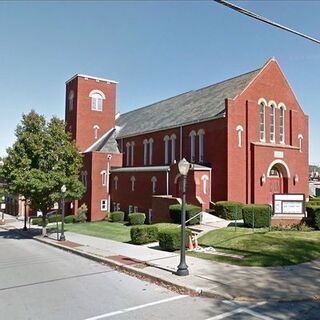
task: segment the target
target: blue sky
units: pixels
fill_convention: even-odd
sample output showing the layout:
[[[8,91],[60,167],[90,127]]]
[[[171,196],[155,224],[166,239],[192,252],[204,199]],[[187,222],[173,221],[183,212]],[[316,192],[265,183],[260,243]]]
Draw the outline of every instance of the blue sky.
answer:
[[[308,41],[249,18],[211,1],[165,1],[161,2],[143,1],[89,1],[52,2],[0,1],[0,106],[1,110],[0,155],[5,155],[5,150],[14,140],[14,130],[22,115],[32,109],[49,117],[55,115],[64,118],[64,107],[65,81],[77,72],[119,81],[117,97],[117,109],[122,113],[186,91],[199,88],[260,67],[272,56],[276,57],[294,90],[301,105],[310,118],[310,163],[320,163],[319,97],[320,85],[320,45]],[[237,4],[262,15],[320,39],[320,1],[237,1]]]

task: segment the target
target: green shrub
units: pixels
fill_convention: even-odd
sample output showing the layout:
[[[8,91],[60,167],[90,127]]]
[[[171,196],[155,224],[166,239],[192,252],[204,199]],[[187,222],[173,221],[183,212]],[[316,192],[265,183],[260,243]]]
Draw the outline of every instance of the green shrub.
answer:
[[[66,224],[73,223],[76,221],[76,216],[74,215],[69,215],[65,217],[64,220],[64,221]]]
[[[52,215],[48,217],[48,222],[51,223],[57,222],[61,222],[61,214],[56,214],[58,215]]]
[[[86,215],[88,210],[87,205],[83,203],[78,209],[77,212],[77,218],[76,218],[78,222],[83,223],[87,221],[87,217]]]
[[[112,222],[120,222],[124,221],[124,212],[122,211],[116,211],[109,213],[108,218],[109,216],[109,221]]]
[[[176,223],[180,224],[181,222],[181,205],[179,204],[174,204],[169,207],[170,216],[173,222]],[[202,208],[200,207],[195,206],[191,204],[187,204],[186,207],[186,221],[190,219],[202,211]],[[200,215],[195,218],[191,220],[186,224],[190,225],[195,225],[200,223]]]
[[[162,249],[168,251],[172,251],[179,250],[181,247],[181,229],[177,227],[174,228],[170,227],[168,228],[164,228],[160,231],[158,233],[159,244]],[[191,235],[191,230],[187,229],[186,230],[186,247],[188,244],[188,240]]]
[[[247,205],[244,205],[242,209],[243,218],[244,222],[244,225],[248,227],[253,227],[253,223],[254,223],[254,227],[258,228],[265,227],[269,227],[271,222],[271,209],[270,205],[264,204],[251,204]],[[253,218],[254,215],[254,220]]]
[[[48,223],[48,219],[46,218],[44,221],[42,217],[40,217],[38,221],[38,226],[42,227],[46,227]]]
[[[311,227],[318,229],[320,229],[320,206],[314,206],[308,205],[306,208],[308,221]]]
[[[42,218],[41,217],[39,218],[31,218],[30,224],[33,225],[38,225],[42,223]]]
[[[128,216],[129,223],[132,225],[143,225],[145,221],[146,217],[145,213],[130,213]]]
[[[143,244],[157,241],[158,239],[158,229],[156,226],[148,225],[143,225],[139,226],[133,226],[130,231],[131,239],[132,243],[137,244]]]
[[[243,203],[234,201],[217,201],[215,207],[215,215],[221,218],[228,220],[237,220],[241,220],[242,218],[242,211]]]

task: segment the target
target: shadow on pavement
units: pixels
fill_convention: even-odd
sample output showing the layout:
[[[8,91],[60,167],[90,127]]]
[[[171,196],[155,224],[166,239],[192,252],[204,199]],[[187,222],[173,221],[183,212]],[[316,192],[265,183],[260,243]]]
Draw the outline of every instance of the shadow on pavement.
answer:
[[[0,228],[0,239],[13,239],[17,240],[28,239],[33,238],[33,237],[41,234],[42,232],[41,230],[32,228],[27,231],[23,231],[22,229],[13,228],[9,230],[3,229],[2,231]]]

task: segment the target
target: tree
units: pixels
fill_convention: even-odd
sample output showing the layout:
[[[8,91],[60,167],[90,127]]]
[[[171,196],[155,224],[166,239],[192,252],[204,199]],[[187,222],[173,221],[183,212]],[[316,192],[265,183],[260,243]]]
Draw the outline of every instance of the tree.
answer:
[[[67,187],[66,198],[71,200],[78,199],[82,196],[84,189],[82,184],[79,180],[79,172],[82,165],[82,157],[74,142],[72,141],[70,133],[65,131],[65,122],[55,117],[53,117],[48,123],[43,116],[38,114],[34,111],[31,112],[22,116],[21,124],[18,125],[15,133],[16,137],[16,141],[11,148],[7,149],[7,156],[4,160],[4,164],[1,170],[0,175],[7,185],[9,193],[18,194],[22,195],[31,202],[31,207],[36,210],[40,209],[43,213],[43,226],[45,226],[46,216],[46,212],[53,207],[54,203],[61,198],[61,187],[64,183]]]

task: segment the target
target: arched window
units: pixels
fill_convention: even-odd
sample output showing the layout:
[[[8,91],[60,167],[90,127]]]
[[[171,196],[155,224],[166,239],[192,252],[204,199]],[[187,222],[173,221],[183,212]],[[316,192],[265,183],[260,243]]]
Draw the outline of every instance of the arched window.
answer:
[[[68,110],[71,111],[73,110],[74,92],[72,90],[69,92],[68,101]]]
[[[191,131],[189,135],[190,137],[190,160],[192,163],[195,162],[195,145],[196,133],[195,131]]]
[[[174,163],[176,159],[175,155],[176,151],[175,153],[176,138],[176,135],[174,134],[172,134],[170,138],[171,140],[171,163]]]
[[[94,125],[93,129],[94,133],[94,139],[98,139],[98,132],[100,128],[98,125]]]
[[[198,131],[199,141],[199,162],[202,163],[204,158],[204,135],[205,133],[203,129],[201,129]]]
[[[286,108],[284,104],[279,104],[280,114],[280,124],[279,122],[280,130],[280,142],[281,144],[285,144],[285,110]]]
[[[106,170],[102,170],[104,171],[101,171],[100,175],[101,173],[101,176],[102,186],[106,186],[107,184],[107,174]]]
[[[147,155],[148,145],[148,141],[146,138],[143,142],[144,148],[144,165],[147,165]]]
[[[208,192],[207,187],[208,181],[209,179],[207,175],[205,175],[201,177],[203,188],[203,193],[206,194],[207,194],[207,190]]]
[[[154,141],[151,137],[149,140],[149,165],[152,165],[153,153],[153,143]]]
[[[131,142],[131,166],[135,165],[134,164],[134,150],[135,142],[133,142],[135,141]]]
[[[84,186],[85,191],[87,191],[87,171],[81,171],[81,179],[82,183]]]
[[[242,139],[243,127],[240,125],[239,124],[236,128],[237,134],[238,143],[238,147],[242,147]]]
[[[118,176],[115,176],[114,179],[114,189],[117,190],[118,190],[118,179],[119,181]]]
[[[298,135],[299,145],[299,151],[302,152],[302,145],[303,135],[301,134]]]
[[[127,142],[126,145],[126,165],[129,166],[130,164],[130,149],[131,145],[130,142]]]
[[[151,179],[152,185],[152,193],[155,193],[156,191],[156,185],[157,179],[154,175]]]
[[[274,103],[269,103],[270,107],[270,141],[271,143],[275,143],[275,111],[276,107]]]
[[[168,135],[167,134],[164,138],[165,150],[165,164],[168,164],[169,160],[169,139],[170,139]]]
[[[259,102],[259,134],[260,140],[261,142],[265,142],[265,109],[266,105],[267,105],[265,100],[264,99],[260,99]]]
[[[131,189],[133,193],[135,189],[135,182],[136,180],[134,176],[132,176],[130,180],[131,180]]]
[[[94,111],[102,111],[103,109],[103,101],[105,98],[105,96],[103,92],[99,90],[94,90],[90,92],[89,96],[91,99],[91,109]]]

